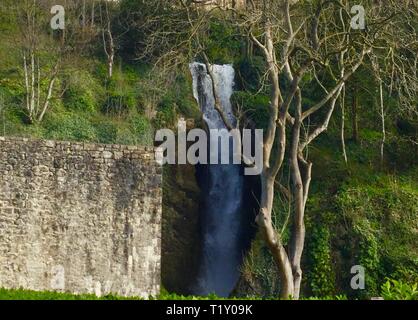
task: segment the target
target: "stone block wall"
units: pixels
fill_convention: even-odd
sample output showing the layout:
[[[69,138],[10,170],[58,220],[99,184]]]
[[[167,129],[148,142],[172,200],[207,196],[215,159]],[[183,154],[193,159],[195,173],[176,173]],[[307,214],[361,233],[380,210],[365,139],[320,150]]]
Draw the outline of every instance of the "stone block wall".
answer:
[[[62,291],[76,293],[94,293],[101,296],[110,293],[126,296],[141,296],[158,295],[160,284],[162,173],[161,167],[154,161],[154,148],[34,140],[0,137],[0,287]]]

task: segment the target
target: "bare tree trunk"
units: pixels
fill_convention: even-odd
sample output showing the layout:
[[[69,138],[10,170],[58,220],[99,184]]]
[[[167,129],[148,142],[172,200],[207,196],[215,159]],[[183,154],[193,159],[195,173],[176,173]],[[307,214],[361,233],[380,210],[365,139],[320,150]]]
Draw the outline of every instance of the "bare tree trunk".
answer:
[[[295,211],[291,242],[290,243],[290,256],[294,280],[294,293],[293,295],[294,299],[299,299],[302,279],[302,274],[301,261],[304,248],[305,238],[305,228],[304,217],[311,179],[312,164],[308,162],[299,155],[299,161],[293,165],[294,161],[292,158],[292,166],[297,165],[296,169],[292,175],[293,184],[298,183],[293,186],[293,196],[295,203]]]
[[[2,126],[3,131],[2,133],[4,137],[6,134],[6,125],[5,112],[6,106],[4,101],[4,97],[2,93],[0,93],[0,111],[2,114]]]
[[[50,100],[52,96],[52,93],[53,89],[56,79],[55,75],[52,79],[51,77],[48,87],[47,96],[46,96],[42,111],[38,118],[39,123],[40,122],[42,121],[49,106]]]
[[[32,50],[31,55],[31,66],[30,70],[31,74],[31,80],[30,89],[31,93],[30,102],[30,114],[33,115],[35,107],[35,60],[34,53]]]
[[[111,79],[113,74],[113,67],[114,63],[115,49],[114,40],[112,32],[111,23],[108,6],[107,2],[105,5],[106,15],[106,22],[103,22],[103,15],[101,9],[100,10],[101,21],[103,30],[102,31],[103,46],[105,54],[106,54],[108,66],[108,75],[109,79]],[[103,24],[107,25],[104,28]]]
[[[382,138],[381,142],[380,153],[381,166],[383,169],[384,161],[384,149],[386,138],[385,119],[384,101],[383,92],[383,84],[381,78],[379,81],[380,105],[380,113],[381,117],[382,133]]]
[[[341,137],[342,151],[344,160],[346,164],[348,163],[347,152],[346,154],[345,135],[345,88],[344,86],[342,93],[340,102],[341,106],[341,132],[340,130]]]
[[[294,280],[294,291],[293,296],[295,299],[299,299],[300,290],[300,286],[302,278],[301,259],[304,246],[305,234],[304,214],[305,208],[304,193],[304,189],[298,157],[299,155],[299,149],[300,133],[302,122],[301,118],[302,114],[301,95],[300,89],[298,90],[296,96],[297,103],[295,115],[295,120],[293,125],[290,155],[291,173],[292,182],[293,186],[292,190],[294,202],[294,213],[293,230],[289,247],[290,258]]]
[[[40,122],[42,121],[49,106],[53,91],[55,82],[57,78],[59,66],[59,62],[57,62],[54,67],[54,69],[51,76],[49,80],[48,88],[44,103],[43,104],[42,111],[39,115],[37,120]]]
[[[352,113],[351,111],[352,117],[352,139],[354,142],[358,142],[359,139],[358,134],[358,104],[357,89],[356,86],[353,90],[352,99]]]
[[[92,0],[91,15],[91,27],[92,27],[96,24],[94,23],[95,21],[95,0]]]
[[[36,104],[35,113],[36,115],[39,111],[41,96],[41,79],[40,64],[39,59],[38,57],[37,66],[37,98]]]
[[[278,232],[273,225],[272,220],[272,210],[274,195],[274,190],[275,180],[284,160],[286,145],[286,117],[287,111],[279,113],[282,102],[279,80],[279,71],[277,67],[273,38],[269,21],[265,26],[265,35],[266,41],[265,45],[261,44],[252,34],[252,39],[262,50],[268,66],[268,72],[271,84],[271,93],[269,110],[270,114],[268,126],[264,136],[263,156],[264,160],[261,178],[262,189],[261,192],[260,211],[257,220],[261,232],[278,268],[281,287],[280,296],[283,300],[294,296],[294,281],[291,263]],[[272,152],[275,141],[277,146],[277,153],[272,161]]]
[[[113,73],[114,57],[115,56],[114,43],[113,37],[110,28],[110,24],[108,28],[109,45],[108,64],[108,73],[109,79],[112,78]]]
[[[24,76],[26,97],[26,107],[28,119],[31,124],[34,119],[35,105],[36,107],[35,96],[35,61],[33,51],[30,54],[30,65],[28,65],[28,61],[25,52],[23,58]]]
[[[263,174],[261,178],[262,191],[261,192],[262,195],[260,203],[260,212],[256,219],[261,232],[269,249],[278,268],[281,288],[280,293],[280,297],[283,299],[289,299],[289,297],[293,297],[294,291],[294,287],[292,269],[288,256],[276,229],[274,227],[271,219],[272,207],[274,196],[274,179]]]
[[[86,24],[86,0],[83,0],[82,5],[82,28],[83,34],[84,36],[84,31]]]
[[[28,68],[26,54],[25,52],[23,55],[23,61],[24,73],[25,83],[26,101],[26,108],[29,113],[29,118],[30,116],[30,92],[29,81]]]

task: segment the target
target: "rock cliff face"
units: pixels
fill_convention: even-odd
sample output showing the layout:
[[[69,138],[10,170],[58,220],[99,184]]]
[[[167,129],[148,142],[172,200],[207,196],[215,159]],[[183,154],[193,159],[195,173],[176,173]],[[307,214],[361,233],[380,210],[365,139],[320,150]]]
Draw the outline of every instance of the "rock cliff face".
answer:
[[[112,293],[125,296],[145,296],[158,294],[160,289],[160,274],[162,178],[161,168],[154,160],[153,148],[113,145],[104,145],[6,138],[0,138],[0,287],[11,288],[21,287],[34,290],[53,290],[77,293],[94,293],[98,295]]]
[[[162,244],[162,284],[169,291],[183,294],[187,294],[191,293],[197,274],[199,262],[200,247],[199,226],[199,210],[200,190],[196,175],[196,168],[191,165],[172,165],[164,168],[163,201]]]

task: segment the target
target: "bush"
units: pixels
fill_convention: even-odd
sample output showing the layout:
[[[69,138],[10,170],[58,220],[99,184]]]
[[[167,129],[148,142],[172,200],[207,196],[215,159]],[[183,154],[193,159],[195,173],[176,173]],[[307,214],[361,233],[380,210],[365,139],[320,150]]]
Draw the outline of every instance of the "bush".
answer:
[[[308,250],[310,265],[311,266],[308,275],[308,279],[312,292],[316,296],[329,296],[335,294],[335,277],[332,266],[331,252],[330,235],[329,229],[325,226],[319,225],[314,228],[311,232],[308,244],[310,250]]]
[[[95,123],[95,128],[98,142],[101,143],[112,144],[116,143],[118,131],[117,126],[110,122],[100,122],[96,124]]]
[[[404,283],[404,282],[391,279],[387,279],[387,280],[381,287],[381,296],[386,300],[418,300],[418,283],[410,284]]]
[[[240,57],[241,53],[242,42],[240,40],[236,35],[237,33],[235,29],[230,25],[228,25],[225,21],[216,19],[211,21],[209,28],[208,34],[208,38],[206,38],[207,55],[212,63],[221,64],[232,63]]]
[[[126,92],[119,89],[121,91],[110,91],[105,103],[104,108],[104,113],[120,116],[118,117],[125,116],[131,110],[135,109],[136,105],[136,98],[135,94],[133,90],[131,91],[125,88]]]
[[[137,114],[131,118],[130,123],[131,130],[135,136],[137,140],[138,143],[142,145],[153,145],[153,132],[151,124],[147,118],[145,116]]]
[[[259,56],[254,56],[250,59],[245,58],[241,60],[237,63],[236,67],[238,71],[237,83],[241,91],[243,89],[250,92],[255,93],[260,89],[260,85],[262,82],[262,78],[265,72],[265,62],[263,58]],[[266,91],[262,91],[262,93],[266,93]]]
[[[11,70],[10,74],[10,78],[8,77],[10,73],[0,74],[0,93],[3,97],[3,98],[7,97],[9,99],[14,102],[19,102],[23,101],[25,95],[25,91],[24,87],[21,82],[21,81],[17,76],[18,72],[12,72]]]
[[[70,109],[77,110],[92,112],[96,110],[103,103],[104,97],[104,90],[92,75],[86,71],[80,70],[70,70],[67,75],[65,81],[68,88],[64,95],[64,103],[66,107]]]
[[[244,260],[241,270],[242,278],[242,283],[239,291],[239,295],[263,297],[278,297],[280,290],[280,282],[277,267],[271,254],[261,238],[257,237],[252,243],[252,245]]]
[[[331,296],[311,297],[300,299],[303,300],[348,300],[347,296],[343,295],[338,295],[334,296]]]
[[[45,137],[49,139],[61,140],[80,141],[97,141],[96,131],[94,127],[91,122],[80,114],[65,114],[63,115],[55,115],[48,118],[45,124]]]
[[[337,200],[345,220],[351,230],[349,236],[354,244],[353,249],[358,255],[351,254],[353,263],[362,265],[366,270],[366,296],[372,296],[377,295],[380,287],[384,281],[385,276],[397,276],[399,280],[412,280],[418,276],[416,271],[418,258],[416,248],[416,237],[418,193],[415,183],[394,179],[390,177],[378,177],[374,183],[362,183],[352,187],[345,187],[338,196]]]
[[[106,92],[107,96],[102,109],[105,113],[120,116],[118,117],[125,116],[132,111],[136,111],[139,104],[139,93],[136,86],[138,79],[135,73],[135,71],[130,69],[122,70],[115,69],[112,79],[108,80],[106,86],[107,90]]]
[[[117,133],[116,142],[117,144],[128,145],[136,145],[138,141],[136,136],[135,135],[129,128],[123,127],[119,127]]]
[[[176,124],[178,112],[177,113],[178,108],[175,102],[171,98],[167,97],[165,97],[160,103],[157,109],[157,114],[154,120],[154,124],[156,128],[172,128],[176,126]]]
[[[246,117],[254,121],[257,128],[262,129],[266,129],[268,125],[269,117],[269,97],[262,94],[253,95],[247,92],[242,91],[238,91],[233,94],[232,99],[233,105],[237,108],[241,107],[244,112]]]

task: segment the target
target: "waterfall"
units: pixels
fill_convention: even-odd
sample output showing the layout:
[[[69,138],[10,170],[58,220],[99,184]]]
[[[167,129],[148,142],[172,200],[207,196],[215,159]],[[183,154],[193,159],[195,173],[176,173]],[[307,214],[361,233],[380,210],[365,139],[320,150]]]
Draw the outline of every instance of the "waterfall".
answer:
[[[242,230],[241,226],[242,220],[241,213],[242,209],[244,181],[240,165],[232,165],[232,152],[230,152],[231,164],[209,164],[207,168],[207,183],[203,202],[202,215],[202,235],[203,239],[202,258],[195,294],[204,295],[212,293],[225,297],[229,295],[235,286],[239,276],[239,270],[242,260]],[[191,63],[190,68],[193,78],[193,88],[194,96],[198,102],[203,114],[203,118],[209,129],[227,129],[215,106],[215,101],[212,86],[212,80],[208,73],[204,64],[198,63]],[[230,124],[236,125],[236,120],[233,114],[230,99],[233,92],[235,71],[231,65],[212,65],[215,88],[224,112]]]

